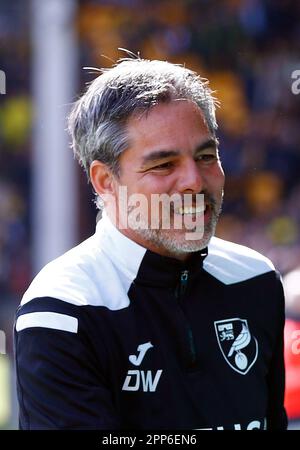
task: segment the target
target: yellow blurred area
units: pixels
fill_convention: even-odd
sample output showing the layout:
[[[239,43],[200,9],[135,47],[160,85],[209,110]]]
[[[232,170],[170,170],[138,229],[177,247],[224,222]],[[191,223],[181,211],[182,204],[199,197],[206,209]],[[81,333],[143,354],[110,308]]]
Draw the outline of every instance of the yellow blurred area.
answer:
[[[78,29],[80,37],[84,39],[88,44],[91,50],[93,59],[98,66],[104,66],[111,64],[100,55],[104,55],[116,61],[120,56],[119,47],[124,47],[124,35],[139,27],[148,27],[151,19],[161,26],[165,27],[178,26],[184,24],[187,20],[187,12],[186,5],[180,0],[174,1],[164,1],[154,4],[144,4],[142,8],[134,8],[110,5],[86,5],[82,7],[78,20]],[[129,50],[139,51],[142,57],[152,59],[167,59],[176,63],[169,54],[169,49],[164,39],[163,32],[154,29],[150,36],[140,41],[137,49],[130,48]],[[199,58],[194,54],[187,54],[180,58],[179,63],[185,63],[190,68],[196,71],[199,70]]]
[[[249,118],[249,112],[246,99],[244,86],[237,74],[229,71],[221,71],[217,72],[211,72],[208,76],[211,88],[216,91],[216,95],[222,107],[218,111],[218,117],[223,129],[233,135],[239,136],[246,130]]]
[[[283,182],[276,174],[272,172],[263,171],[253,175],[248,179],[245,193],[247,201],[252,212],[259,216],[260,215],[265,215],[271,212],[276,209],[281,200],[283,192]]]
[[[180,0],[167,0],[169,1],[160,2],[157,6],[157,12],[156,16],[161,24],[165,26],[177,26],[186,23],[188,15],[187,14],[187,10],[185,4]]]
[[[164,43],[159,34],[153,34],[152,36],[143,42],[141,49],[141,54],[144,58],[149,59],[153,59],[166,60],[168,57],[167,49],[165,47]]]
[[[118,47],[122,47],[123,41],[120,31],[120,27],[129,20],[130,14],[127,8],[123,8],[110,5],[93,5],[91,4],[84,7],[78,17],[78,26],[79,36],[85,39],[92,51],[94,60],[102,66],[106,64],[111,65],[104,61],[100,54],[102,54],[114,59],[119,57]]]
[[[281,216],[275,218],[269,225],[267,228],[267,235],[272,242],[277,245],[288,245],[292,244],[297,241],[298,235],[298,229],[297,224],[291,217],[287,216]]]
[[[10,148],[11,150],[18,151],[22,150],[22,145],[29,137],[31,128],[32,112],[32,106],[29,97],[25,96],[20,96],[16,97],[9,97],[5,102],[0,113],[0,124],[1,134],[4,141]]]

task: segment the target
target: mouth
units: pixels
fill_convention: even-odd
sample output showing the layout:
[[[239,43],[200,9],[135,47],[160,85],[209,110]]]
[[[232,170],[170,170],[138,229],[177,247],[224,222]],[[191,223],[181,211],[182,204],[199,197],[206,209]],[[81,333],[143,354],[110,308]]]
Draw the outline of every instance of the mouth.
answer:
[[[185,215],[204,214],[206,213],[209,207],[208,203],[203,206],[194,206],[180,207],[177,211],[176,209],[175,213],[183,216],[184,215]]]

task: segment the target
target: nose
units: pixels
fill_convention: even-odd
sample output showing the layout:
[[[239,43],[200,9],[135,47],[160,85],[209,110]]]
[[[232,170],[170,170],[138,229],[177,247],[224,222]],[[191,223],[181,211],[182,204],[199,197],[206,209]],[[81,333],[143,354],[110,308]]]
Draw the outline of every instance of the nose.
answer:
[[[180,174],[177,180],[177,188],[178,192],[183,192],[189,191],[193,193],[197,193],[201,192],[204,188],[204,180],[201,171],[197,162],[192,159],[190,159],[182,166]]]

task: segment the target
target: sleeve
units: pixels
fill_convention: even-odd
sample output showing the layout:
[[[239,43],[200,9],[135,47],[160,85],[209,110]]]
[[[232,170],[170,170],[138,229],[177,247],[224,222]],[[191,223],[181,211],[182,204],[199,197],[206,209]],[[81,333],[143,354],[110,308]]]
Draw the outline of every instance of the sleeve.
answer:
[[[32,300],[18,311],[14,333],[18,402],[19,400],[19,424],[21,429],[81,429],[88,430],[115,429],[120,428],[119,418],[113,403],[112,394],[101,370],[99,362],[95,357],[86,339],[87,330],[82,329],[78,307],[76,311],[63,308],[52,310],[37,311]]]
[[[267,426],[268,430],[287,430],[287,417],[284,405],[285,379],[284,352],[284,336],[285,314],[285,309],[284,294],[282,284],[280,280],[278,280],[279,287],[277,297],[279,300],[279,318],[278,323],[279,323],[276,342],[267,378],[269,399],[268,397]]]

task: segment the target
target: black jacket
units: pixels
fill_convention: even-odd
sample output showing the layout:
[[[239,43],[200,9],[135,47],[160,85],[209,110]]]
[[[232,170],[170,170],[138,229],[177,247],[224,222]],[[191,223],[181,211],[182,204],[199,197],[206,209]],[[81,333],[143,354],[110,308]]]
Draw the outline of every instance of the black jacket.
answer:
[[[25,429],[244,429],[261,428],[286,429],[286,415],[283,405],[284,389],[283,337],[284,315],[284,302],[281,281],[271,262],[260,254],[248,248],[215,238],[211,240],[207,250],[194,253],[187,263],[161,256],[143,248],[121,234],[104,215],[92,237],[46,266],[36,277],[27,291],[17,312],[15,339],[17,382],[20,413],[20,428]]]

